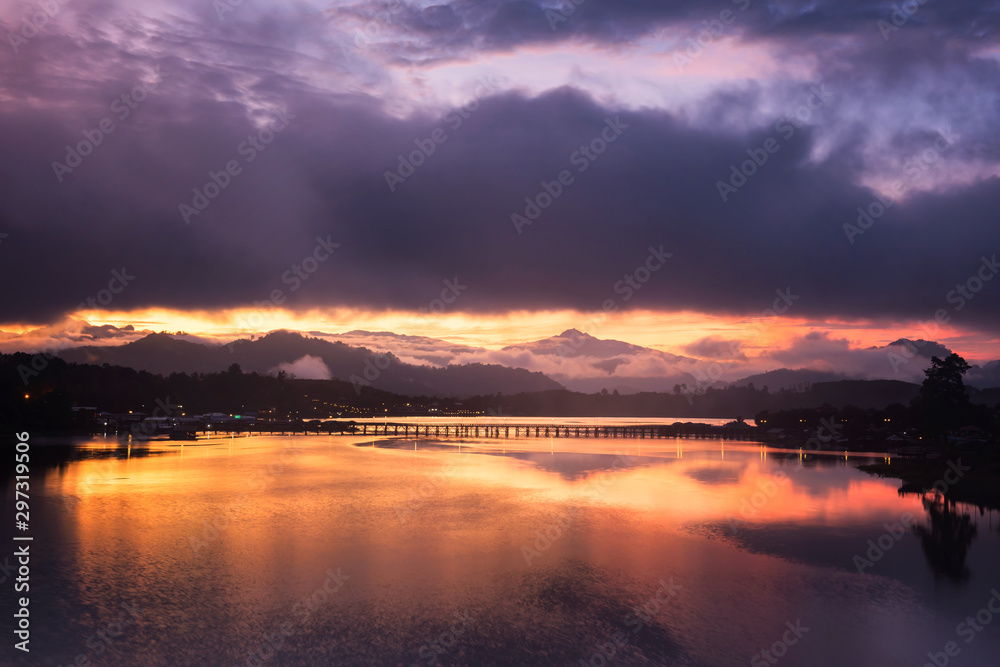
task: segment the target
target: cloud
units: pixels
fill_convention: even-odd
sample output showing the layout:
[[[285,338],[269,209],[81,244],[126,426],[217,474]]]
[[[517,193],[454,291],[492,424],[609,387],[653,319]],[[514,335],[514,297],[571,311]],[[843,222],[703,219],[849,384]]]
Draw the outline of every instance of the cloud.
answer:
[[[127,325],[120,328],[113,325],[88,326],[82,329],[82,334],[92,340],[111,339],[119,338],[119,334],[130,334],[135,332],[134,325]]]
[[[744,342],[740,340],[728,339],[713,335],[702,338],[685,346],[683,350],[687,353],[700,358],[728,360],[745,360],[746,356],[742,349]]]
[[[329,369],[325,363],[321,358],[309,355],[305,355],[294,362],[280,364],[269,372],[277,372],[282,371],[299,379],[328,380],[332,377]]]
[[[785,348],[769,352],[766,356],[784,367],[795,369],[805,368],[841,374],[847,377],[862,379],[889,379],[919,383],[924,379],[924,369],[929,366],[929,356],[949,351],[938,344],[920,340],[908,345],[898,341],[884,347],[854,348],[847,339],[833,338],[829,333],[816,331],[796,339]]]
[[[25,352],[34,353],[44,351],[50,351],[91,344],[110,345],[124,344],[138,339],[152,332],[148,330],[138,330],[132,325],[117,327],[113,325],[94,326],[80,320],[61,320],[49,325],[18,333],[0,331],[0,353]]]
[[[902,31],[885,42],[874,21],[892,10],[860,2],[754,3],[739,26],[739,39],[759,49],[806,57],[811,63],[799,77],[710,88],[684,112],[636,106],[569,86],[534,95],[505,87],[481,98],[464,117],[420,108],[421,86],[400,83],[398,62],[375,57],[409,49],[412,59],[470,57],[523,45],[580,39],[620,46],[667,25],[684,31],[711,17],[699,3],[635,2],[586,2],[553,32],[542,5],[530,2],[448,3],[423,11],[411,6],[387,23],[383,40],[363,48],[359,65],[344,54],[320,8],[240,7],[221,23],[206,4],[109,23],[102,33],[85,12],[72,9],[17,55],[0,58],[0,91],[8,102],[0,113],[0,180],[13,185],[0,202],[0,279],[19,286],[0,301],[0,322],[53,323],[107,291],[115,311],[143,308],[210,309],[281,303],[294,309],[340,306],[417,311],[434,302],[443,280],[457,277],[469,288],[449,308],[470,313],[557,309],[600,310],[604,304],[731,315],[758,314],[773,302],[776,289],[795,294],[789,313],[819,319],[927,320],[943,309],[962,328],[996,329],[1000,324],[1000,280],[987,283],[959,308],[950,297],[1000,251],[998,159],[1000,68],[987,49],[996,42],[996,12],[983,3],[927,3]],[[877,197],[871,183],[890,182],[948,126],[962,138],[925,169],[901,199],[851,242],[844,232]],[[53,168],[107,116],[116,126],[61,182]],[[673,254],[627,301],[616,286],[642,269],[652,247]],[[249,161],[239,149],[279,112],[290,115],[289,125]],[[510,216],[526,214],[565,169],[574,180],[518,234]],[[723,201],[719,188],[770,140],[780,147]],[[385,177],[429,142],[435,149],[391,192]],[[112,109],[113,100],[154,81],[152,92],[123,118]],[[601,138],[611,122],[623,132],[592,161],[578,151]],[[187,224],[179,211],[215,184],[218,194]],[[320,238],[341,246],[329,259],[307,270]],[[818,110],[804,106],[822,83],[836,94]],[[110,290],[114,270],[136,276],[120,293]],[[417,112],[397,114],[401,97]],[[117,17],[118,4],[93,5]],[[373,6],[357,5],[356,15],[367,18]],[[237,176],[224,173],[231,160],[241,168]],[[789,124],[803,107],[809,120]],[[951,41],[916,40],[934,33]]]
[[[459,55],[472,51],[493,50],[506,51],[518,46],[585,41],[601,44],[623,44],[667,31],[679,42],[697,38],[699,33],[708,33],[702,40],[710,43],[725,29],[748,41],[805,39],[820,36],[870,35],[885,46],[884,32],[892,36],[903,26],[912,29],[926,28],[954,38],[969,37],[972,29],[978,37],[996,36],[1000,16],[994,3],[985,0],[963,3],[923,3],[911,17],[894,17],[895,4],[874,4],[866,0],[821,0],[812,2],[739,0],[708,6],[698,0],[684,0],[666,3],[655,0],[621,0],[617,2],[550,2],[543,0],[494,0],[486,2],[456,0],[421,9],[411,5],[389,15],[381,5],[356,4],[333,13],[341,20],[354,19],[360,29],[373,20],[378,20],[382,41],[398,45],[394,53],[399,57]],[[386,33],[408,36],[407,40],[386,39]],[[730,14],[721,23],[719,15],[728,10]],[[883,31],[878,21],[892,24]]]

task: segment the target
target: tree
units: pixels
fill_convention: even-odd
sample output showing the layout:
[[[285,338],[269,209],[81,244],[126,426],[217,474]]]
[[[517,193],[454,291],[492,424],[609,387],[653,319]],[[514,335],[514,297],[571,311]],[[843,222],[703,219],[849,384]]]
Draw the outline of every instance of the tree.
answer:
[[[926,435],[943,442],[949,430],[960,426],[969,416],[971,403],[963,382],[963,376],[970,369],[970,365],[958,354],[953,353],[943,359],[931,357],[932,366],[924,371],[926,376],[918,396],[914,399],[912,404],[917,422],[921,425]]]

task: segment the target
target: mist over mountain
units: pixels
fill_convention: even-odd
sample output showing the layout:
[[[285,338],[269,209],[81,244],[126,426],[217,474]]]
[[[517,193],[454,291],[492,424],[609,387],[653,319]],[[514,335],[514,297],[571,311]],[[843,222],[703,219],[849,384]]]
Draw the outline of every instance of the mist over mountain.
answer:
[[[697,379],[684,368],[698,364],[695,359],[668,353],[615,340],[600,339],[575,329],[569,329],[556,336],[532,342],[506,346],[502,351],[508,354],[526,355],[535,361],[527,367],[546,367],[546,373],[572,390],[587,393],[599,392],[605,389],[625,394],[641,392],[670,392],[675,385],[684,384],[693,387]]]
[[[387,331],[374,332],[359,330],[353,330],[345,333],[333,334],[310,330],[309,335],[357,347],[364,347],[377,352],[391,352],[405,362],[418,365],[426,365],[445,366],[456,363],[456,357],[460,355],[471,355],[488,351],[482,348],[459,344],[436,338],[399,334]]]
[[[414,365],[403,361],[391,353],[380,354],[368,349],[319,339],[288,331],[276,331],[252,340],[241,339],[226,345],[208,345],[177,339],[168,334],[151,334],[137,341],[119,346],[87,346],[64,350],[58,355],[68,362],[117,365],[168,375],[173,372],[219,372],[236,363],[246,372],[273,373],[284,371],[308,379],[338,379],[395,393],[410,395],[466,396],[477,394],[526,392],[559,389],[561,385],[542,374],[523,369],[483,364],[452,365],[441,367]]]
[[[220,371],[237,362],[246,372],[273,373],[283,371],[301,379],[354,378],[359,384],[406,395],[463,396],[498,393],[511,394],[565,388],[573,392],[634,394],[644,392],[702,391],[708,387],[734,386],[803,391],[816,384],[850,380],[887,380],[919,385],[932,356],[946,357],[952,350],[935,341],[901,338],[881,347],[851,348],[846,341],[823,334],[807,335],[761,358],[711,360],[691,358],[616,340],[598,338],[571,328],[555,336],[493,350],[428,337],[356,330],[340,334],[275,331],[259,338],[243,339],[224,345],[163,333],[150,334],[126,344],[68,348],[59,353],[67,361],[126,366],[158,373]],[[1000,360],[972,366],[964,381],[978,390],[1000,386]],[[761,364],[781,367],[759,371]]]
[[[392,353],[408,363],[440,365],[482,363],[517,367],[543,373],[572,391],[594,393],[604,390],[630,394],[646,391],[671,391],[675,385],[682,384],[693,387],[697,379],[685,369],[699,365],[697,360],[615,340],[601,339],[571,328],[558,335],[536,341],[510,345],[498,350],[456,344],[438,339],[381,332],[354,331],[343,334],[316,334],[328,339]]]
[[[316,334],[327,338],[395,354],[408,363],[439,365],[477,363],[492,363],[542,372],[572,391],[595,393],[604,390],[630,394],[646,391],[671,392],[676,385],[684,385],[687,390],[726,386],[730,382],[742,387],[752,382],[759,388],[801,390],[814,383],[844,380],[892,380],[920,384],[932,356],[945,357],[952,351],[938,342],[902,337],[881,347],[853,348],[846,340],[815,333],[793,339],[787,347],[774,349],[757,358],[747,358],[742,350],[727,344],[722,346],[722,358],[698,358],[673,354],[616,340],[601,339],[571,328],[555,336],[493,350],[458,344],[433,338],[378,332],[353,331],[346,334]],[[989,362],[980,367],[974,364],[965,379],[968,384],[979,388],[1000,387],[1000,362]],[[695,345],[684,348],[711,351],[711,346]]]

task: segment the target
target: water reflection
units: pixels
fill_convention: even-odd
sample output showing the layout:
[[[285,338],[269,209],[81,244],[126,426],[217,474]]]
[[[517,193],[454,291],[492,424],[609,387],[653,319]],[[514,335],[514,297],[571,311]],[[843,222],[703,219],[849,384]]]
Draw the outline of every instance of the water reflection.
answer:
[[[913,526],[914,533],[920,536],[923,549],[927,559],[935,574],[959,582],[967,581],[971,575],[966,563],[970,547],[978,532],[971,515],[966,507],[949,500],[938,491],[931,494],[922,494],[921,502],[930,524]]]
[[[99,658],[104,664],[246,664],[248,652],[291,615],[297,625],[267,664],[425,664],[432,652],[440,664],[579,664],[612,645],[610,664],[743,665],[799,619],[811,629],[780,664],[921,664],[928,651],[953,639],[955,623],[981,607],[983,595],[1000,580],[1000,537],[968,509],[927,496],[899,495],[895,482],[870,477],[853,468],[864,457],[768,450],[755,444],[710,441],[490,440],[452,441],[265,436],[131,447],[98,440],[66,446],[37,445],[32,471],[39,504],[38,615],[37,635],[51,664],[68,664],[87,650],[87,638],[117,618],[124,602],[143,609],[135,625]],[[861,576],[852,561],[907,511],[928,523],[906,535]],[[351,578],[305,619],[290,611],[340,567]],[[963,652],[964,664],[975,664],[1000,651],[997,633],[984,633]],[[446,651],[437,654],[427,646],[452,631]],[[680,587],[675,595],[657,596],[664,580]],[[963,585],[935,587],[938,575]],[[456,627],[456,613],[472,620]]]

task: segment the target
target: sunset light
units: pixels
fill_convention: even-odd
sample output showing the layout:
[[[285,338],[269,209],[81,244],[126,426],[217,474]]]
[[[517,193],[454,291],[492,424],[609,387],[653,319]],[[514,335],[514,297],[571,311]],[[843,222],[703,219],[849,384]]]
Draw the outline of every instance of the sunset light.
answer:
[[[1000,652],[1000,85],[1000,8],[994,0],[4,0],[0,11],[0,415],[8,547],[0,556],[0,665],[259,666],[629,665],[790,667],[915,665],[993,667]]]

